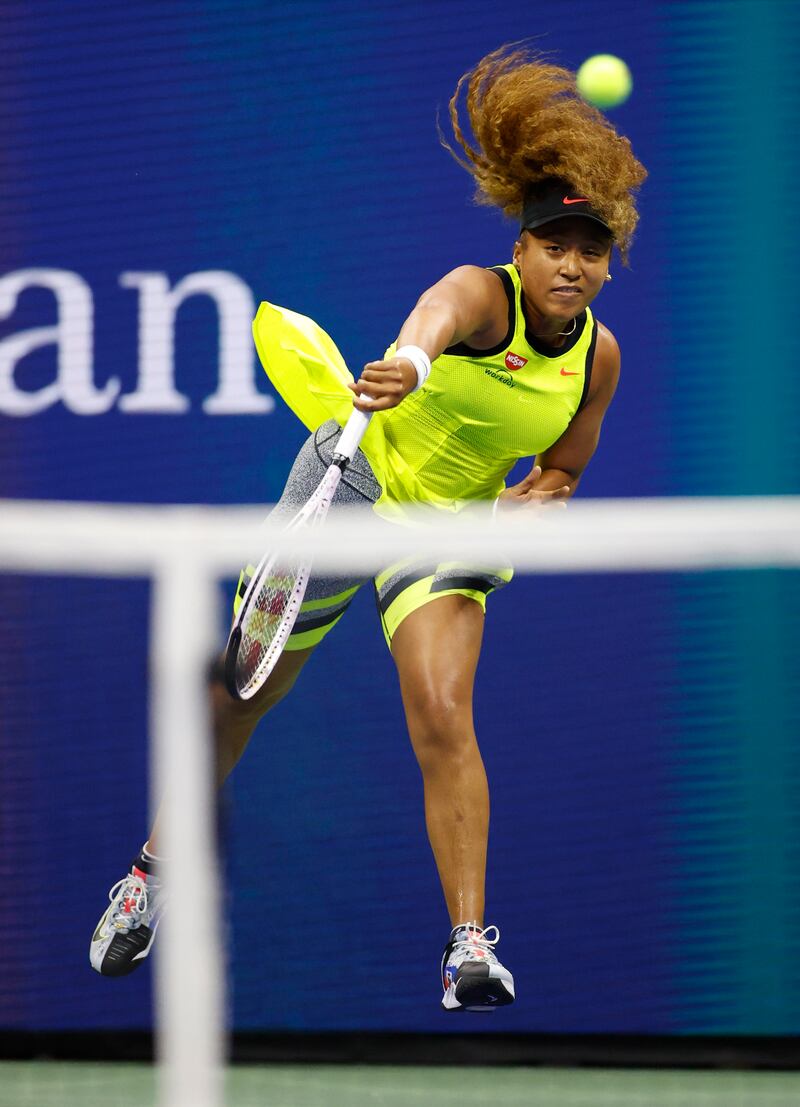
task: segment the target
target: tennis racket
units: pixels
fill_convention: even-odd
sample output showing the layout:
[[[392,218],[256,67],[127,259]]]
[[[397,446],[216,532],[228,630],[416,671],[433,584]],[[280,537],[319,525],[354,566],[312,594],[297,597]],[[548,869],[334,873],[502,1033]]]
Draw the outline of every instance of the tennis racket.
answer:
[[[299,558],[268,552],[259,562],[247,588],[228,639],[225,657],[225,682],[231,696],[238,700],[249,700],[259,691],[274,667],[291,633],[302,603],[311,572],[312,557]],[[351,461],[373,414],[353,410],[337,444],[331,463],[314,493],[287,525],[286,530],[315,529],[322,526],[344,472]]]

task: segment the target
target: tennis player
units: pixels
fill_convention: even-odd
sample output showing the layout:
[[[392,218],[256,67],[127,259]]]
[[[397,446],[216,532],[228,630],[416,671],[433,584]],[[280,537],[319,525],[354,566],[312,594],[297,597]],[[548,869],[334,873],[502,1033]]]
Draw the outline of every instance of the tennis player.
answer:
[[[352,406],[375,413],[355,459],[344,475],[336,501],[369,506],[392,519],[409,503],[425,503],[454,512],[475,501],[495,501],[498,510],[535,510],[570,498],[597,446],[603,419],[617,385],[621,358],[614,336],[594,318],[590,305],[608,280],[613,246],[625,261],[637,218],[634,195],[646,172],[604,116],[578,98],[573,74],[518,49],[500,48],[463,76],[450,103],[450,118],[460,153],[441,141],[477,181],[477,199],[520,221],[510,263],[490,267],[460,266],[424,292],[383,359],[368,363],[356,382],[324,357],[303,357],[303,317],[262,303],[254,325],[256,344],[267,372],[279,392],[313,432],[295,462],[275,514],[290,518],[316,488]],[[451,563],[427,566],[408,561],[387,567],[374,581],[382,627],[397,668],[410,739],[422,773],[426,824],[452,926],[442,959],[443,1005],[447,1010],[489,1010],[514,1001],[514,978],[496,957],[497,927],[484,927],[484,892],[489,810],[487,780],[473,725],[473,688],[488,594],[508,582],[512,572]],[[261,717],[288,693],[311,654],[342,616],[363,578],[313,578],[286,649],[261,691],[247,703],[231,700],[218,673],[211,686],[220,783],[235,766]],[[125,975],[147,958],[164,904],[156,827],[128,873],[115,887],[91,942],[91,965],[105,976]],[[505,488],[505,477],[518,459],[532,456],[536,462],[523,481]],[[464,137],[459,104],[464,89],[473,141]],[[244,571],[236,597],[239,604],[249,577]]]

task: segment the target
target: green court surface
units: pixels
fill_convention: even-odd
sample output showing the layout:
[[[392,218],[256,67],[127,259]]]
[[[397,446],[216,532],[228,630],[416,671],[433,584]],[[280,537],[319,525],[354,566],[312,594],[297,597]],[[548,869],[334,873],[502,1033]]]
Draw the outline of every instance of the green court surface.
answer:
[[[227,1073],[226,1107],[402,1107],[408,1105],[462,1107],[473,1105],[507,1107],[796,1107],[800,1101],[800,1074],[715,1071],[561,1069],[541,1067],[507,1068],[298,1065],[233,1066]],[[150,1107],[155,1103],[155,1071],[147,1065],[62,1063],[42,1061],[0,1063],[0,1103],[5,1107],[98,1107],[121,1102]]]

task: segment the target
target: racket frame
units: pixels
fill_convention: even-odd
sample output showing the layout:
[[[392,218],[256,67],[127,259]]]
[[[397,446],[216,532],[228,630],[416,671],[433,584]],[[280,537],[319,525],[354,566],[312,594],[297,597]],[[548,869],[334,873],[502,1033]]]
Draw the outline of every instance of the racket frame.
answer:
[[[255,672],[244,687],[240,689],[237,677],[238,654],[243,634],[242,625],[261,587],[282,555],[268,552],[260,560],[247,587],[229,635],[225,653],[224,676],[227,689],[232,698],[242,701],[252,699],[263,686],[282,653],[294,626],[301,607],[310,576],[312,561],[311,556],[300,563],[296,580],[281,618],[280,626]],[[371,418],[371,414],[354,410],[341,434],[331,463],[311,497],[287,525],[287,531],[306,526],[318,527],[324,522],[342,476],[355,453]]]

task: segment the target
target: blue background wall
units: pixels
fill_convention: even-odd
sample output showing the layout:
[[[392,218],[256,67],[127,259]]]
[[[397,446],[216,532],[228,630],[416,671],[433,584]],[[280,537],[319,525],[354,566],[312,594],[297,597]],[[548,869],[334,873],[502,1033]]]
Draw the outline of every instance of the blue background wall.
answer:
[[[421,290],[457,263],[491,264],[509,259],[515,227],[471,202],[471,181],[439,146],[433,120],[463,71],[499,43],[529,36],[572,69],[593,52],[612,51],[630,62],[636,91],[612,116],[649,169],[631,270],[619,266],[595,308],[623,346],[623,379],[580,495],[774,494],[798,491],[800,382],[791,350],[797,214],[781,210],[796,181],[798,9],[790,3],[463,3],[6,4],[0,16],[0,496],[115,501],[272,502],[305,432],[272,395],[249,346],[248,305],[264,297],[313,316],[331,332],[354,368],[383,351]],[[800,904],[796,890],[800,797],[797,573],[521,578],[491,601],[476,710],[494,798],[487,921],[498,921],[521,998],[490,1030],[790,1033],[800,1032]],[[226,795],[232,1021],[239,1028],[453,1029],[438,1008],[437,960],[448,926],[424,832],[419,778],[405,734],[391,660],[383,650],[370,596],[362,595],[289,699],[264,723]],[[0,1026],[36,1028],[148,1026],[150,969],[115,983],[89,972],[86,948],[105,896],[146,834],[146,582],[31,580],[0,577],[0,869],[14,894],[0,898]],[[144,332],[143,287],[203,274],[198,288],[227,288],[225,336],[211,296],[190,295],[175,314],[174,384],[161,404],[142,400],[141,373],[154,371],[166,329]],[[226,412],[217,399],[222,358],[238,382]],[[40,332],[60,322],[59,349]]]

